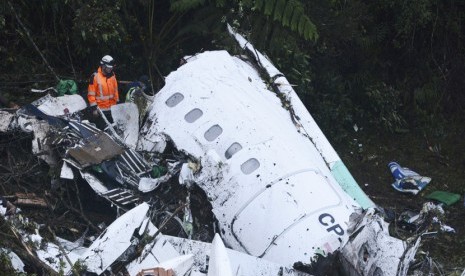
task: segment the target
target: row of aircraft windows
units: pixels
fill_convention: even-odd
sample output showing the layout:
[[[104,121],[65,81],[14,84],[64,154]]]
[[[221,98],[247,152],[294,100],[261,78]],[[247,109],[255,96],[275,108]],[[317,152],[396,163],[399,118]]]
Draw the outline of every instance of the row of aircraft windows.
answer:
[[[241,171],[245,174],[250,174],[261,166],[259,162],[256,158],[250,158],[241,165]],[[223,130],[218,124],[211,126],[204,134],[204,137],[207,141],[212,142],[222,134]],[[185,121],[189,123],[193,123],[199,119],[203,115],[203,111],[197,108],[195,108],[190,111],[184,116]],[[170,108],[174,107],[184,100],[184,95],[178,92],[168,98],[165,103]],[[228,160],[235,154],[243,148],[239,143],[235,142],[225,151],[225,156]]]

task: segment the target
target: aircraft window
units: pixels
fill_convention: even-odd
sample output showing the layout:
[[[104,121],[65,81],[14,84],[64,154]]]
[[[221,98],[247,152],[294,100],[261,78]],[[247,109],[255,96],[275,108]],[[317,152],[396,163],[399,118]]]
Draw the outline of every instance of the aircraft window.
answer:
[[[210,141],[210,142],[216,139],[221,134],[223,130],[222,129],[219,125],[215,125],[211,127],[204,133],[205,140]]]
[[[235,142],[226,150],[225,155],[226,158],[229,159],[236,153],[242,149],[242,146],[238,143]]]
[[[166,102],[165,102],[168,107],[173,107],[180,103],[184,98],[184,96],[180,93],[175,93],[166,100]]]
[[[192,123],[194,122],[202,116],[203,114],[202,110],[196,108],[192,110],[185,115],[184,118],[188,123]]]
[[[250,174],[254,171],[260,167],[260,164],[258,160],[254,158],[252,158],[248,160],[241,165],[241,171],[245,174]]]

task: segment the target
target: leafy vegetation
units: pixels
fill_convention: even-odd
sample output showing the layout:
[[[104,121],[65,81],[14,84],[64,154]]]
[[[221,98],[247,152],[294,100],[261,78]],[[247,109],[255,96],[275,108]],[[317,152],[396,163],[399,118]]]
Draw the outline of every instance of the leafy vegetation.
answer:
[[[432,124],[441,124],[452,118],[460,118],[465,102],[462,90],[465,85],[465,60],[463,26],[465,15],[464,4],[457,2],[442,2],[423,0],[413,3],[397,0],[370,2],[356,0],[352,1],[244,0],[176,0],[164,1],[142,0],[131,1],[123,0],[108,1],[58,0],[32,1],[3,1],[0,5],[0,33],[3,39],[0,43],[1,64],[0,89],[16,91],[32,86],[44,87],[54,85],[55,79],[35,48],[34,43],[60,77],[76,79],[84,92],[87,78],[95,69],[101,56],[108,53],[116,57],[120,79],[131,80],[142,74],[149,74],[156,90],[164,86],[164,76],[177,67],[182,56],[206,50],[230,47],[224,27],[229,23],[250,39],[254,45],[268,55],[286,75],[326,132],[336,139],[343,139],[354,124],[383,128],[387,132],[415,126],[427,127]]]
[[[24,90],[30,86],[43,87],[54,85],[56,81],[34,47],[34,43],[61,78],[72,78],[78,81],[81,91],[85,91],[87,78],[95,69],[101,56],[110,53],[117,59],[117,72],[121,79],[132,80],[143,74],[149,75],[156,90],[164,86],[164,76],[177,67],[181,58],[203,50],[230,48],[230,40],[226,39],[225,24],[229,23],[243,33],[283,71],[326,133],[335,140],[343,140],[355,124],[364,127],[378,127],[386,131],[396,131],[411,128],[421,128],[441,134],[441,125],[454,118],[458,120],[463,116],[465,101],[462,90],[465,85],[465,58],[462,29],[465,16],[464,5],[458,2],[442,3],[428,0],[412,3],[398,0],[390,1],[385,0],[374,3],[357,0],[353,1],[241,0],[176,0],[164,1],[142,0],[131,1],[123,0],[107,1],[59,0],[31,1],[3,1],[0,5],[0,33],[4,39],[0,43],[1,64],[0,89],[18,93],[16,101],[26,101]],[[27,31],[32,35],[32,41],[28,38]]]

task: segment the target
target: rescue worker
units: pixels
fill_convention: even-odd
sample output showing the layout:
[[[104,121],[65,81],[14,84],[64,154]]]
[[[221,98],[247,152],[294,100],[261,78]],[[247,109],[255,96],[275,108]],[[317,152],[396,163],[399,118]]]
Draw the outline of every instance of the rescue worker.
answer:
[[[114,60],[110,55],[106,55],[100,60],[100,65],[97,71],[93,73],[89,81],[88,92],[87,96],[92,115],[96,119],[96,123],[98,127],[102,128],[101,121],[103,120],[98,112],[97,107],[102,110],[105,116],[111,124],[113,121],[111,115],[111,106],[116,105],[119,101],[118,85],[117,82],[116,77],[113,71],[114,67]]]

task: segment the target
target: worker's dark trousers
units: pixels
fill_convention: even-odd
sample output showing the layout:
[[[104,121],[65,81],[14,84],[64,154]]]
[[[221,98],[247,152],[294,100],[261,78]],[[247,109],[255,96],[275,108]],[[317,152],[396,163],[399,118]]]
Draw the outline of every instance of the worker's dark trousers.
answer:
[[[92,113],[92,109],[90,108],[88,108],[85,117],[87,117],[89,121],[95,124],[99,129],[104,130],[107,126],[106,122],[105,121],[100,114],[100,112],[98,116],[94,116]],[[108,121],[108,122],[113,123],[113,119],[111,115],[111,111],[109,110],[107,111],[103,111],[103,113]]]

